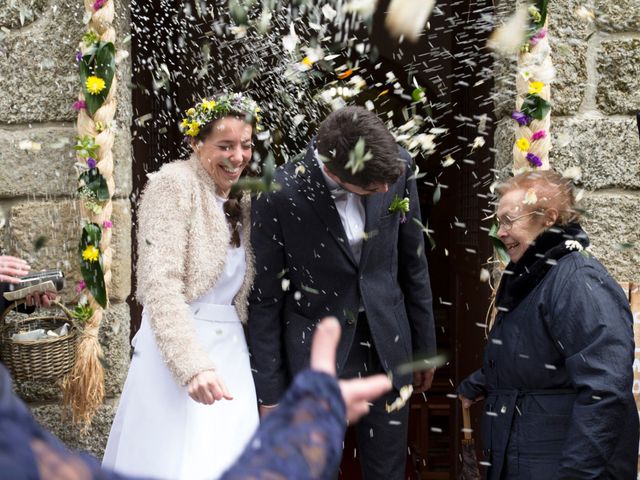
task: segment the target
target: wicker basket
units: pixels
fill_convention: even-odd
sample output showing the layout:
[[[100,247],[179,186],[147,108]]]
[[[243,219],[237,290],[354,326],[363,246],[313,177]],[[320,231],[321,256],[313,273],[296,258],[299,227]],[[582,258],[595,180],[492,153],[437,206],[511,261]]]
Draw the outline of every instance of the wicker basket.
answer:
[[[63,376],[71,370],[74,364],[76,348],[76,332],[70,319],[65,316],[32,316],[10,322],[5,324],[5,317],[16,305],[15,303],[0,315],[1,324],[0,329],[0,358],[13,376],[14,381],[19,382],[29,380],[54,380]],[[53,330],[60,327],[65,323],[69,323],[71,327],[68,334],[64,336],[30,341],[15,341],[10,338],[15,333],[29,331],[41,328],[47,330]]]

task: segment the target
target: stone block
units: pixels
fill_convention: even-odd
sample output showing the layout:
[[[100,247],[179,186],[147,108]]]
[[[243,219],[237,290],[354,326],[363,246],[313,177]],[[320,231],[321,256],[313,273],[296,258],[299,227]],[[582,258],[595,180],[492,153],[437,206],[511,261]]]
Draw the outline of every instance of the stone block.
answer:
[[[598,84],[596,101],[599,108],[604,114],[633,114],[638,108],[640,104],[640,62],[636,60],[640,57],[640,38],[632,39],[618,39],[606,40],[602,42],[597,55],[597,68],[600,79]]]
[[[78,173],[74,167],[77,160],[73,148],[76,141],[77,130],[70,126],[37,126],[32,128],[14,129],[0,129],[0,163],[2,167],[2,176],[0,176],[0,197],[35,196],[63,195],[72,196],[76,193]],[[118,123],[122,127],[117,129],[113,151],[115,168],[114,175],[116,188],[115,197],[127,197],[131,190],[132,180],[131,165],[132,159],[130,149],[131,137],[128,123]],[[124,122],[127,114],[126,107],[122,117]]]
[[[99,339],[103,350],[104,358],[103,365],[105,369],[105,392],[107,397],[113,397],[121,392],[127,374],[130,358],[130,343],[129,339],[130,325],[129,306],[125,303],[111,304],[103,317],[100,328]],[[61,401],[61,379],[54,381],[38,381],[34,380],[17,382],[14,383],[14,388],[17,394],[27,402]],[[52,314],[58,314],[58,311],[51,311]]]
[[[9,225],[5,245],[7,253],[23,257],[29,262],[34,270],[49,268],[61,268],[66,274],[66,284],[63,297],[66,301],[71,301],[75,295],[74,287],[80,279],[77,248],[82,226],[77,203],[71,200],[45,202],[41,201],[16,203],[9,209]],[[112,282],[110,297],[112,301],[123,301],[129,293],[131,286],[130,276],[131,268],[131,225],[129,200],[118,200],[114,202],[112,219],[114,226],[112,245],[114,249],[114,257],[112,263]]]
[[[3,121],[9,123],[20,123],[73,120],[76,115],[71,106],[77,95],[79,83],[74,55],[84,30],[82,18],[84,11],[83,4],[70,0],[61,0],[56,2],[56,8],[48,8],[32,27],[10,31],[3,42],[3,60],[0,64],[0,110]]]
[[[496,55],[494,66],[494,81],[493,96],[496,119],[501,119],[505,117],[509,117],[515,108],[516,98],[516,86],[517,64],[515,58],[507,57]]]
[[[11,29],[29,25],[41,16],[48,3],[46,0],[0,0],[0,27]]]
[[[77,173],[74,167],[75,157],[72,147],[75,143],[76,130],[70,127],[40,127],[17,130],[0,129],[0,163],[2,167],[2,174],[0,178],[0,197],[26,196],[71,195],[77,190]]]
[[[637,0],[595,0],[595,7],[594,11],[596,18],[595,20],[597,28],[606,32],[636,32],[640,31],[640,6]]]
[[[106,395],[110,397],[120,394],[129,368],[131,350],[129,337],[130,335],[130,325],[131,319],[128,305],[124,303],[118,304],[111,304],[107,310],[103,318],[100,329],[100,341],[104,352],[105,384]]]
[[[569,115],[577,113],[584,98],[588,79],[587,66],[587,56],[588,44],[584,41],[563,39],[552,36],[550,40],[552,51],[551,56],[553,64],[556,69],[556,77],[551,87],[552,115]]]
[[[593,253],[607,268],[614,278],[620,281],[640,281],[640,274],[638,267],[640,263],[640,241],[637,234],[640,229],[640,212],[638,208],[640,197],[637,193],[615,191],[593,193],[585,197],[583,204],[586,213],[583,222],[584,227],[591,239]]]
[[[90,428],[86,433],[82,433],[79,426],[73,424],[66,409],[59,405],[45,405],[35,406],[31,409],[35,417],[43,427],[50,431],[60,439],[68,448],[88,452],[101,459],[104,451],[117,406],[117,401],[112,401],[100,407],[95,416]]]
[[[637,152],[638,138],[637,126],[634,119],[614,118],[579,118],[553,120],[552,126],[553,146],[550,158],[551,165],[560,172],[571,166],[580,166],[582,171],[582,182],[585,188],[592,190],[610,188],[640,189],[640,157]]]
[[[585,41],[587,36],[594,29],[587,19],[584,19],[577,15],[578,9],[584,6],[588,8],[589,4],[585,4],[584,0],[564,0],[560,2],[549,2],[548,9],[548,26],[551,37],[564,40]]]

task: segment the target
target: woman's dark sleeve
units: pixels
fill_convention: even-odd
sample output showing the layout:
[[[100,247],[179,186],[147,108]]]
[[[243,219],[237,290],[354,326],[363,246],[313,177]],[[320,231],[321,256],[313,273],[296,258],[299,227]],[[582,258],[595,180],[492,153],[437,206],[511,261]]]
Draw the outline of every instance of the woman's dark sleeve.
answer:
[[[346,427],[346,408],[337,381],[329,375],[311,370],[307,370],[297,375],[277,409],[266,417],[238,461],[222,476],[221,480],[255,479],[262,478],[294,478],[298,480],[324,479],[331,480],[336,477],[342,453],[342,444]]]
[[[555,297],[551,303],[549,316],[546,320],[549,330],[565,356],[565,364],[577,393],[568,427],[559,470],[555,478],[570,479],[604,478],[603,470],[614,454],[622,448],[624,443],[634,443],[629,451],[637,451],[637,416],[632,395],[634,351],[633,322],[628,302],[618,284],[605,272],[591,266],[583,266],[574,271],[562,286],[558,285],[554,290]],[[630,462],[637,462],[637,456],[631,454]],[[629,425],[633,425],[630,435]]]
[[[457,388],[457,392],[470,400],[475,400],[479,396],[486,396],[485,377],[484,373],[482,369],[478,369],[462,381]]]

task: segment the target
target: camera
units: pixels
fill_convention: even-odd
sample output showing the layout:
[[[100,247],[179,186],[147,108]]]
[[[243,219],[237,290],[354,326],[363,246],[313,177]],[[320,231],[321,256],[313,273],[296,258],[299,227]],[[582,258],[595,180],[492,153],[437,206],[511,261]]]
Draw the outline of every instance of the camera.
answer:
[[[63,289],[64,285],[64,275],[62,271],[57,269],[52,269],[32,273],[20,278],[20,282],[13,284],[8,284],[4,295],[5,299],[12,301],[23,298],[30,294],[37,293],[41,293],[47,291],[59,291]]]

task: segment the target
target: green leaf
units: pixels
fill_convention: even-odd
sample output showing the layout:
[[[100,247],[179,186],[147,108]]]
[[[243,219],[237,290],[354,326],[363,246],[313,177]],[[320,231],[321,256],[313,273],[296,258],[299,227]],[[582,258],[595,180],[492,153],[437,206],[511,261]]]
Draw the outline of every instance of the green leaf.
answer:
[[[112,42],[98,42],[95,46],[95,50],[92,49],[83,56],[79,64],[79,70],[82,87],[88,112],[93,115],[106,99],[109,93],[112,83],[115,71],[115,48]],[[92,94],[87,90],[86,85],[87,78],[94,75],[100,77],[105,81],[105,87],[99,94]]]
[[[548,0],[537,0],[536,5],[540,13],[541,17],[540,22],[537,23],[538,28],[542,28],[546,22],[548,6]]]
[[[84,186],[93,192],[99,201],[104,201],[109,200],[110,196],[108,186],[106,180],[102,175],[97,168],[93,168],[82,173],[79,177],[80,181],[84,182]]]
[[[96,223],[89,223],[84,226],[79,244],[79,257],[81,274],[86,284],[88,289],[97,302],[105,309],[107,304],[106,288],[100,260],[92,262],[83,259],[82,254],[89,245],[99,248],[101,237],[101,229]]]
[[[541,97],[535,94],[528,94],[525,98],[521,110],[521,112],[535,119],[540,120],[544,119],[550,112],[552,105]]]
[[[421,88],[415,88],[412,93],[412,97],[413,101],[418,102],[423,100],[425,96],[425,89],[420,87]]]
[[[510,259],[505,245],[500,239],[497,234],[499,229],[498,224],[494,222],[488,234],[500,261],[505,265],[509,263]]]
[[[229,0],[228,6],[230,15],[233,21],[238,25],[248,25],[248,15],[246,9],[236,0]]]
[[[349,154],[349,160],[345,166],[345,168],[350,170],[353,175],[365,168],[365,163],[373,158],[373,156],[369,151],[365,151],[365,143],[364,138],[360,137],[356,143],[354,148]]]
[[[94,138],[89,135],[85,135],[81,137],[77,137],[77,141],[75,146],[73,147],[76,151],[78,156],[86,159],[90,157],[96,158],[98,156],[97,154],[100,147],[95,142]]]

